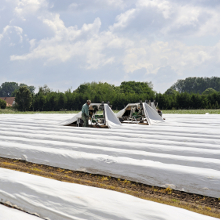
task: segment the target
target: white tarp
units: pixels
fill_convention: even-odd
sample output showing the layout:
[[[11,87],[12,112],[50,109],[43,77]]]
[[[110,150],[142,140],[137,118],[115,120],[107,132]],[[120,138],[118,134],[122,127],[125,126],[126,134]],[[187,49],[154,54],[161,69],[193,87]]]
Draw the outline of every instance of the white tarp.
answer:
[[[106,125],[110,128],[117,126],[121,126],[121,124],[119,120],[116,116],[111,109],[108,104],[104,104],[105,116]],[[81,119],[82,115],[82,113],[80,110],[80,112],[70,119],[66,120],[61,122],[60,125],[69,125],[75,122],[79,119]],[[90,106],[97,105],[99,109],[99,106],[102,104],[96,103],[91,103]]]
[[[154,103],[155,102],[151,102],[151,107],[156,111],[157,111],[156,107]]]
[[[30,214],[24,212],[13,208],[8,207],[4,205],[1,205],[0,203],[0,219],[3,220],[43,220],[43,219]]]
[[[0,198],[2,203],[8,201],[12,204],[17,206],[30,213],[37,213],[40,217],[52,220],[91,220],[154,220],[158,219],[165,220],[216,220],[214,218],[196,213],[187,210],[142,199],[132,196],[110,190],[103,189],[71,183],[63,182],[29,174],[11,170],[0,168]]]
[[[49,165],[57,167],[111,176],[118,178],[123,178],[151,185],[167,187],[169,185],[175,189],[220,198],[220,116],[211,114],[205,115],[188,115],[170,114],[166,115],[167,123],[155,124],[151,126],[131,125],[126,124],[110,129],[86,129],[79,127],[58,126],[58,122],[70,118],[70,114],[0,114],[0,156],[15,159],[20,159],[35,163]]]
[[[157,111],[152,108],[151,106],[146,103],[143,103],[144,112],[147,119],[149,123],[149,124],[153,124],[157,123],[164,122],[164,121],[160,115],[159,115]]]
[[[108,105],[109,104],[104,104],[105,116],[105,120],[108,127],[111,128],[116,126],[120,126],[122,125],[118,118],[116,116]]]
[[[159,115],[153,102],[152,101],[151,106],[146,103],[143,103],[143,106],[145,117],[147,120],[149,125],[154,124],[161,122],[165,122],[164,121],[160,115]],[[135,106],[139,107],[137,106],[141,103],[129,103],[125,108],[121,110],[117,113],[116,114],[117,118],[121,118],[125,112],[127,108],[131,106],[131,107]]]
[[[80,112],[70,119],[60,122],[60,125],[67,126],[65,125],[69,125],[75,122],[79,119],[81,119],[82,115],[82,114],[81,110]]]
[[[138,107],[139,103],[129,103],[125,108],[121,110],[117,113],[116,114],[117,118],[121,118],[125,112],[127,108],[131,106],[134,107],[134,106]]]

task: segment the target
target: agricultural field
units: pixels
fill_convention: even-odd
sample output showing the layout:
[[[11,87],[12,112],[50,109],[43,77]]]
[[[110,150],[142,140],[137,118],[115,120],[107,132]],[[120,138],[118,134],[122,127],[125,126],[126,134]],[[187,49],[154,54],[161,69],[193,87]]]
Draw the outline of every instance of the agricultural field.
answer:
[[[70,172],[79,172],[89,175],[100,175],[103,182],[112,178],[132,185],[141,184],[154,187],[153,191],[160,190],[172,195],[176,192],[182,192],[204,200],[208,198],[218,201],[220,193],[220,170],[219,149],[220,141],[219,128],[220,120],[218,114],[164,114],[165,122],[151,126],[127,124],[112,129],[68,127],[59,125],[59,123],[73,116],[69,114],[0,114],[0,157],[18,161],[28,162],[33,165],[32,170],[38,171],[39,176],[41,168],[36,165],[48,166],[53,177],[53,168],[64,170],[63,178],[68,180]],[[145,200],[128,195],[119,192],[114,192],[115,188],[101,189],[90,186],[89,181],[84,186],[74,183],[67,183],[18,171],[10,170],[10,161],[3,161],[0,170],[0,198],[2,203],[8,202],[29,213],[36,213],[41,217],[53,219],[73,219],[69,216],[85,219],[160,219],[163,215],[165,220],[177,219],[178,214],[180,219],[214,219],[214,218],[174,207]],[[213,215],[213,207],[205,207],[210,215],[218,218],[219,214]],[[82,178],[78,178],[79,184]],[[78,207],[76,210],[70,207]]]
[[[75,114],[79,112],[79,111],[62,110],[60,111],[38,111],[40,112],[32,111],[28,111],[24,112],[16,110],[16,109],[11,108],[8,108],[4,109],[0,109],[0,114]],[[205,114],[207,113],[212,114],[220,114],[220,109],[194,109],[188,110],[185,109],[181,110],[163,110],[163,114]],[[116,113],[119,111],[117,110],[113,110],[114,113]],[[98,111],[99,115],[101,112],[102,111]]]
[[[163,114],[207,114],[205,113],[214,114],[220,114],[220,109],[192,109],[194,110],[190,109],[187,110],[185,109],[181,110],[163,110]]]

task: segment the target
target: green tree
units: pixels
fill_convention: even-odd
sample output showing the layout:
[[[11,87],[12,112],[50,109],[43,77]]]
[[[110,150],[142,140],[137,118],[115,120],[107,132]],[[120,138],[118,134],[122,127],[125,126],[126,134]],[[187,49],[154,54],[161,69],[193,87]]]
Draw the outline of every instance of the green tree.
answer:
[[[213,92],[218,92],[212,88],[207,88],[202,94],[203,95],[207,95],[215,93]]]
[[[14,82],[4,82],[6,83],[2,83],[2,85],[0,87],[0,97],[11,97],[12,93],[19,88],[18,83]]]
[[[31,105],[32,99],[31,93],[27,87],[25,86],[21,86],[23,87],[20,87],[16,93],[15,98],[16,105],[18,109],[18,110],[23,111],[25,111],[29,109]]]
[[[152,89],[153,89],[153,86],[151,82],[141,82],[129,81],[127,82],[125,81],[121,83],[120,88],[123,93],[133,93],[140,94],[144,93],[148,94],[152,94],[154,93]]]
[[[18,89],[23,86],[26,86],[33,95],[34,93],[35,87],[33,86],[29,86],[23,83],[20,83],[19,87],[15,90],[12,92],[11,97],[15,97],[15,95]]]
[[[35,87],[33,86],[29,86],[25,84],[21,83],[20,83],[19,87],[24,86],[26,86],[33,95],[34,93]]]
[[[6,108],[7,104],[4,100],[0,99],[0,109],[5,109]]]
[[[46,100],[46,96],[42,93],[40,92],[38,96],[38,109],[43,111],[45,106]]]
[[[49,93],[53,91],[45,84],[43,87],[39,87],[39,92],[37,93],[43,93],[41,94],[45,95]]]
[[[58,102],[58,106],[59,110],[62,109],[66,108],[65,107],[66,102],[66,98],[64,94],[65,93],[60,93],[59,95]]]
[[[183,80],[179,80],[169,88],[176,90],[180,93],[186,92],[189,93],[197,93],[201,94],[208,88],[212,88],[217,91],[220,91],[220,77],[210,77],[212,78],[204,77],[189,77]]]
[[[170,88],[163,94],[170,95],[176,95],[180,92],[178,92],[174,89]]]

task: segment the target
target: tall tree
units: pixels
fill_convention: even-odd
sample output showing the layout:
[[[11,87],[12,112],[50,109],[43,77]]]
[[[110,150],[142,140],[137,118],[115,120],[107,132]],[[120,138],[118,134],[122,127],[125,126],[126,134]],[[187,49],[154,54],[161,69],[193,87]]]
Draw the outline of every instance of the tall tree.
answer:
[[[2,83],[2,85],[0,87],[0,96],[3,97],[11,97],[12,93],[19,88],[19,87],[18,83],[14,82],[4,82],[6,83]]]
[[[27,87],[25,86],[23,86],[19,88],[16,93],[15,100],[17,107],[19,110],[24,111],[28,110],[30,108],[32,99],[31,93]]]

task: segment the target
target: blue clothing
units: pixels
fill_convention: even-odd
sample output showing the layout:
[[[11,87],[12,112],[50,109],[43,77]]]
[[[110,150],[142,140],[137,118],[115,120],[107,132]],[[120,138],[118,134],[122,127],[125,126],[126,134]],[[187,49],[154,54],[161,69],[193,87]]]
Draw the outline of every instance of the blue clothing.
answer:
[[[82,115],[84,115],[88,117],[89,117],[89,106],[86,102],[82,107]]]

